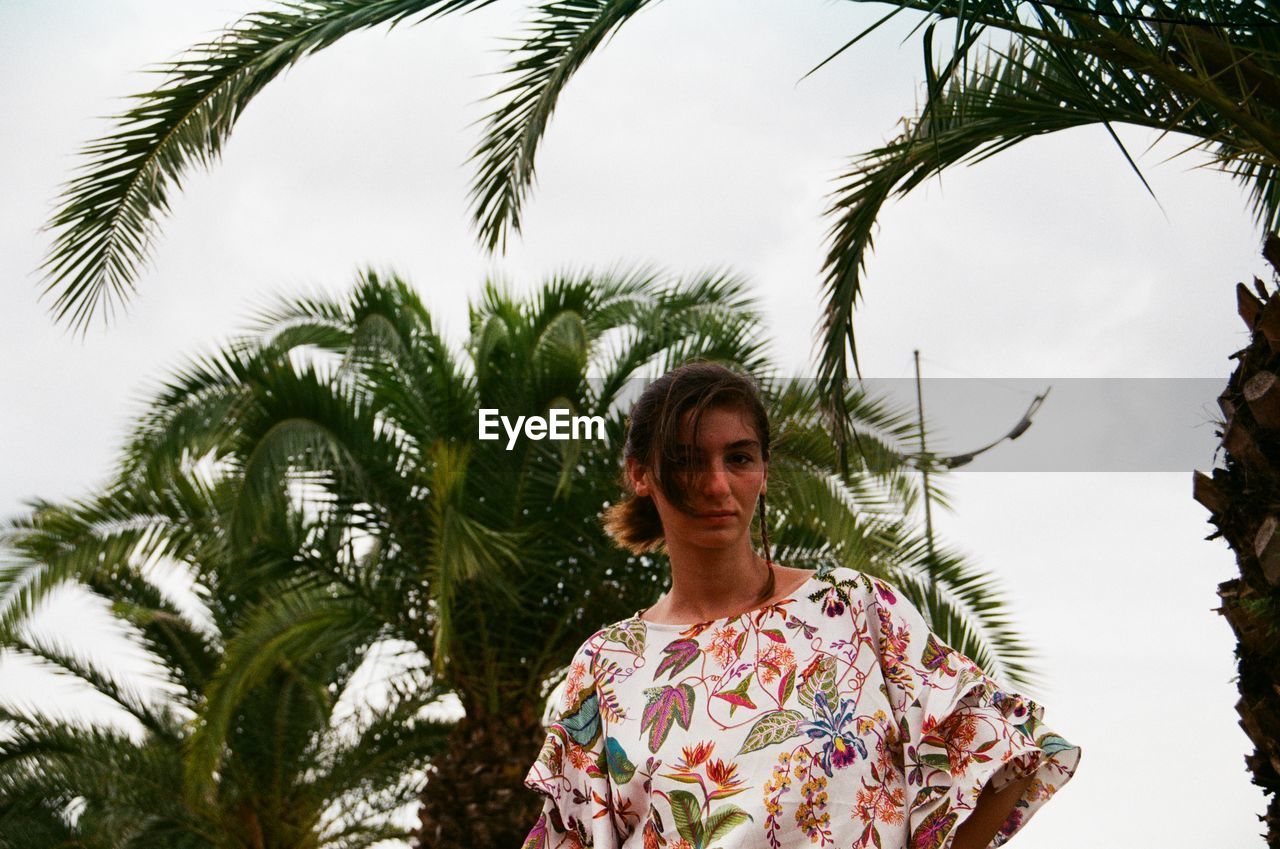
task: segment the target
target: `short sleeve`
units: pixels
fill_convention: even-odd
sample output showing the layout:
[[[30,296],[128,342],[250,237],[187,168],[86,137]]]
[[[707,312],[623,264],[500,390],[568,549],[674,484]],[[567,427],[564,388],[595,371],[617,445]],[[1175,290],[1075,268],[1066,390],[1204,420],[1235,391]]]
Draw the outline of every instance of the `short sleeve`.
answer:
[[[993,847],[1003,845],[1075,774],[1081,750],[1045,726],[1042,706],[999,685],[968,658],[946,645],[931,632],[922,615],[899,591],[875,579],[870,624],[877,631],[876,640],[888,694],[898,728],[907,785],[907,808],[911,849],[933,849],[947,845],[951,834],[969,816],[985,784],[999,792],[1011,781],[1031,777],[1031,781],[991,843]]]
[[[525,777],[524,786],[544,796],[542,812],[522,845],[522,849],[577,849],[581,847],[616,849],[617,843],[609,817],[595,815],[605,809],[612,792],[609,786],[597,692],[591,666],[592,653],[588,642],[579,649],[570,667],[559,706],[537,758]]]

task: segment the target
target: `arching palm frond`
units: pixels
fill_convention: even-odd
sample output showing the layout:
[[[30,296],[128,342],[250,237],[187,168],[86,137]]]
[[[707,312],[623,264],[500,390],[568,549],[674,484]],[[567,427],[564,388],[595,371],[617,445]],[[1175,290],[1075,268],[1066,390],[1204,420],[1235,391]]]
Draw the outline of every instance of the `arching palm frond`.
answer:
[[[1056,49],[1028,41],[1005,53],[993,51],[966,76],[953,76],[894,142],[855,158],[834,192],[828,214],[832,217],[824,287],[827,309],[823,319],[821,377],[832,385],[846,375],[839,370],[847,350],[857,363],[853,329],[853,311],[861,292],[861,277],[880,212],[890,199],[901,197],[947,167],[980,161],[1036,136],[1086,125],[1120,123],[1192,134],[1226,166],[1253,179],[1251,190],[1260,196],[1259,215],[1270,221],[1276,214],[1276,204],[1264,199],[1275,196],[1274,169],[1266,164],[1269,158],[1249,136],[1223,125],[1213,108],[1202,100],[1176,92],[1141,74],[1115,75],[1098,63],[1081,64],[1064,58]]]
[[[1127,124],[1189,135],[1196,141],[1189,147],[1209,151],[1218,164],[1247,186],[1255,215],[1265,228],[1280,224],[1280,187],[1276,180],[1280,149],[1280,12],[1270,4],[1241,4],[1216,0],[1185,0],[1168,4],[1106,3],[1082,7],[1052,3],[896,2],[895,7],[929,12],[928,20],[955,19],[958,41],[940,73],[936,67],[927,29],[926,42],[927,100],[894,142],[855,158],[832,195],[824,285],[826,304],[820,335],[821,359],[819,374],[836,418],[838,442],[845,446],[842,399],[834,389],[849,377],[847,361],[858,367],[853,317],[878,215],[889,200],[904,195],[947,166],[979,161],[1035,136],[1086,125],[1101,125],[1119,142],[1112,125]],[[1005,32],[1012,45],[1003,51],[961,36],[977,26]],[[1136,164],[1121,144],[1122,155],[1137,172]],[[974,62],[969,55],[977,49],[986,53]]]
[[[185,787],[190,799],[198,800],[215,793],[215,773],[219,769],[232,722],[250,692],[261,689],[282,664],[293,668],[304,667],[306,659],[340,646],[349,651],[352,646],[369,646],[376,640],[379,625],[366,605],[351,599],[337,597],[326,587],[310,587],[278,594],[245,611],[242,623],[228,642],[222,663],[205,690],[199,724],[187,743]]]
[[[12,634],[59,585],[76,581],[90,588],[123,594],[144,592],[143,567],[162,558],[186,559],[210,543],[199,510],[182,509],[174,502],[172,490],[148,490],[144,494],[115,487],[102,494],[64,506],[41,501],[33,502],[31,514],[10,521],[0,532],[0,543],[17,557],[0,569],[0,641]],[[144,595],[124,595],[135,603],[163,607],[161,598],[147,590]],[[180,637],[176,633],[169,635],[186,644],[184,651],[201,651],[188,634]],[[152,636],[159,642],[168,640],[156,628]]]
[[[138,271],[147,258],[154,238],[156,220],[168,212],[170,192],[193,165],[210,165],[217,157],[240,115],[262,88],[296,62],[351,33],[383,24],[396,24],[417,16],[421,20],[490,4],[491,0],[301,0],[274,10],[254,13],[231,25],[216,40],[196,45],[180,58],[157,69],[167,77],[161,88],[136,96],[140,103],[118,118],[114,132],[85,146],[82,170],[63,189],[61,204],[47,226],[57,234],[44,265],[47,294],[57,292],[52,309],[57,318],[84,330],[96,310],[111,309],[131,296]]]
[[[159,708],[149,703],[131,682],[122,680],[116,675],[98,668],[86,658],[79,655],[71,649],[52,641],[16,635],[12,635],[3,642],[3,648],[10,653],[36,661],[38,665],[60,674],[70,676],[108,698],[132,717],[155,738],[175,743],[178,736],[176,732],[180,722],[172,710]]]
[[[480,240],[491,250],[504,248],[508,229],[519,231],[522,201],[534,182],[535,155],[558,99],[572,75],[632,15],[648,4],[651,0],[553,0],[538,6],[516,60],[504,73],[515,79],[491,96],[504,101],[486,117],[487,125],[484,139],[475,148],[472,158],[479,166],[472,188],[473,214]]]
[[[65,812],[72,802],[49,797],[36,788],[24,788],[13,792],[6,792],[0,795],[0,849],[53,849],[70,845],[76,838],[74,827],[66,820]],[[87,849],[96,849],[104,844],[82,844]]]

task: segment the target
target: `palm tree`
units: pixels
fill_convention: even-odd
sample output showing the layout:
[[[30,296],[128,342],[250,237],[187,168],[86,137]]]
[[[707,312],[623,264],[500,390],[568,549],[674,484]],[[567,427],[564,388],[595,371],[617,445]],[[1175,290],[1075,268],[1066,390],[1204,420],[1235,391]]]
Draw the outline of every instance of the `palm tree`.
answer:
[[[866,450],[858,467],[841,473],[814,382],[773,377],[754,304],[740,281],[714,275],[676,286],[645,273],[557,277],[523,302],[491,284],[471,311],[471,332],[461,358],[435,330],[430,315],[407,284],[367,273],[346,300],[294,299],[262,315],[257,332],[179,372],[162,391],[128,446],[118,474],[126,490],[154,491],[172,476],[209,465],[227,472],[226,545],[271,545],[278,534],[261,504],[287,493],[299,510],[364,557],[320,557],[289,545],[296,573],[340,590],[339,601],[319,595],[267,609],[241,641],[245,649],[220,677],[186,752],[190,780],[213,793],[232,711],[266,670],[317,638],[370,612],[384,636],[404,640],[422,650],[424,674],[455,692],[465,711],[431,768],[421,805],[421,845],[515,845],[534,819],[537,801],[521,781],[542,740],[542,706],[574,648],[596,629],[653,602],[663,589],[654,558],[630,556],[608,542],[597,516],[617,493],[624,414],[637,381],[695,356],[723,362],[759,375],[779,432],[771,476],[777,557],[796,564],[847,563],[895,581],[919,601],[927,591],[941,596],[935,619],[950,642],[994,672],[1025,681],[1028,655],[1006,620],[991,580],[950,553],[933,560],[910,515],[919,491],[896,446],[915,435],[912,418],[851,390],[849,399]],[[477,441],[478,410],[495,407],[508,417],[545,414],[556,408],[604,419],[604,440]],[[27,610],[39,592],[29,590],[20,605]]]
[[[386,814],[413,802],[422,780],[417,764],[441,749],[449,724],[419,714],[443,692],[420,674],[394,683],[385,704],[356,720],[338,711],[356,695],[348,690],[367,650],[378,640],[379,622],[364,605],[296,569],[300,556],[340,560],[345,556],[324,528],[284,509],[270,509],[270,536],[244,549],[230,546],[227,519],[235,486],[212,485],[198,474],[171,474],[162,489],[115,489],[69,506],[38,502],[30,514],[6,525],[2,538],[12,556],[3,578],[15,595],[5,607],[1,647],[87,685],[109,700],[141,729],[141,739],[116,729],[58,720],[12,706],[0,710],[11,731],[0,744],[0,846],[29,849],[75,846],[127,849],[356,849],[410,834]],[[109,604],[111,615],[147,653],[168,685],[160,702],[53,639],[33,636],[23,626],[28,614],[52,586],[74,582]],[[321,608],[319,599],[334,613],[306,641],[261,652],[282,612]],[[218,780],[190,769],[186,750],[211,727],[219,729]],[[177,604],[156,577],[184,566],[193,583],[187,605]]]
[[[1241,726],[1257,747],[1245,760],[1257,784],[1273,795],[1265,818],[1270,846],[1280,845],[1280,695],[1280,644],[1275,638],[1280,629],[1280,529],[1275,508],[1280,501],[1280,478],[1277,474],[1276,430],[1280,425],[1280,409],[1277,405],[1278,374],[1280,370],[1280,301],[1274,286],[1280,279],[1280,239],[1270,236],[1263,251],[1273,268],[1272,291],[1255,278],[1253,292],[1241,283],[1237,288],[1239,312],[1250,332],[1250,343],[1233,357],[1239,362],[1218,402],[1226,419],[1219,425],[1226,462],[1209,476],[1194,473],[1194,497],[1210,511],[1216,535],[1225,539],[1236,554],[1241,575],[1219,585],[1220,610],[1237,636],[1240,699],[1236,706]]]

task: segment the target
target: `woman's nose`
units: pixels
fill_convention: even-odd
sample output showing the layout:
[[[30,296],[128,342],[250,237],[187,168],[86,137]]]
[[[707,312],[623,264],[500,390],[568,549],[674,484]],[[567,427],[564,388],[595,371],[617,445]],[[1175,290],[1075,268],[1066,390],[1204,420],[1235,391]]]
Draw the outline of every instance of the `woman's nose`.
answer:
[[[713,463],[707,466],[702,476],[702,490],[708,494],[717,495],[729,491],[727,471],[723,464]]]

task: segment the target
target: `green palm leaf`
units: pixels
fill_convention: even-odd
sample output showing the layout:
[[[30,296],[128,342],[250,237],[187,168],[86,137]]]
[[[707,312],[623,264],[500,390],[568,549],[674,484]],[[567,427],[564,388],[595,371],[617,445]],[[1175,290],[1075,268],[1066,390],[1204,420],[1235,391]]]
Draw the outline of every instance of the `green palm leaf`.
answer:
[[[492,0],[299,0],[276,10],[252,13],[226,29],[216,40],[194,46],[184,56],[157,69],[167,77],[159,89],[134,96],[138,104],[118,118],[114,132],[85,146],[81,170],[63,189],[61,204],[47,226],[57,234],[43,267],[46,277],[45,295],[56,292],[52,310],[57,318],[83,330],[97,309],[111,310],[131,295],[140,265],[146,261],[154,239],[156,220],[169,211],[169,194],[192,165],[208,166],[216,159],[242,111],[264,86],[300,59],[330,45],[348,33],[384,24],[394,25],[417,16],[421,21],[456,11],[488,5]]]
[[[367,606],[355,600],[337,597],[327,588],[309,587],[279,594],[246,613],[243,624],[228,643],[223,664],[206,689],[199,725],[189,740],[185,763],[188,797],[199,800],[214,792],[214,776],[223,758],[223,750],[236,711],[250,692],[260,688],[282,663],[299,666],[305,658],[341,645],[367,645],[373,642],[379,626]]]
[[[504,248],[508,228],[519,231],[522,201],[533,184],[535,154],[558,99],[568,81],[590,55],[606,41],[624,21],[648,4],[649,0],[555,0],[537,7],[517,59],[504,73],[514,79],[490,97],[504,102],[486,117],[487,125],[484,137],[471,155],[478,167],[472,190],[473,214],[481,240],[491,250]]]

